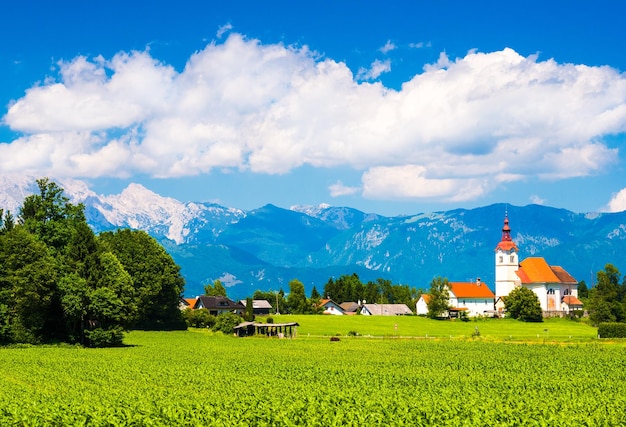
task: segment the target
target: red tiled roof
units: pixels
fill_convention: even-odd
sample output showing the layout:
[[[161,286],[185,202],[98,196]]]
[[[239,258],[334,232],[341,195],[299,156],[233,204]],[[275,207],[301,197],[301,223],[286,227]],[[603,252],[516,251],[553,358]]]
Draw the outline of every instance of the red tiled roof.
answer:
[[[429,294],[422,294],[421,296],[426,304],[427,303],[430,301],[431,297]]]
[[[536,257],[530,257],[532,258],[527,258],[520,263],[520,267],[516,272],[521,281],[522,284],[539,283],[577,283],[576,279],[575,279],[561,267],[548,265],[544,258]]]
[[[456,298],[493,298],[495,297],[493,293],[485,283],[481,282],[449,282],[450,289]]]
[[[552,270],[562,283],[572,283],[576,284],[578,283],[576,279],[572,277],[569,273],[559,266],[551,266]]]
[[[563,297],[563,302],[570,306],[582,306],[583,304],[578,298],[572,295],[568,295]]]

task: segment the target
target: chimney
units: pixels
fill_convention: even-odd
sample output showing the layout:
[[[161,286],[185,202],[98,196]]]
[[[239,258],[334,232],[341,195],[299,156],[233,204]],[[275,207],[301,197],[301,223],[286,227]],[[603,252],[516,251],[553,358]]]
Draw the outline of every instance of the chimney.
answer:
[[[482,279],[478,278],[476,280],[476,285],[479,286],[481,285],[481,280]]]

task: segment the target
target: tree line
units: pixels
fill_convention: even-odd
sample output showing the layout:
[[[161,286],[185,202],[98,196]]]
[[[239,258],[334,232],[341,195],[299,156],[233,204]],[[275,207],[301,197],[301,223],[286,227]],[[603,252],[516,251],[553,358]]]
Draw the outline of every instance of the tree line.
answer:
[[[322,312],[321,301],[325,299],[331,299],[336,303],[352,302],[388,304],[405,304],[410,308],[414,307],[422,292],[405,285],[397,285],[388,280],[380,278],[363,284],[356,272],[351,275],[343,275],[336,279],[329,278],[321,294],[314,285],[308,297],[303,283],[296,278],[288,283],[289,291],[287,294],[282,288],[277,291],[268,291],[256,290],[250,299],[268,301],[272,307],[274,313],[289,314],[317,314]],[[208,296],[227,296],[227,290],[220,281],[216,280],[211,284],[205,285],[204,294]]]
[[[178,308],[179,300],[185,283],[179,268],[162,246],[145,232],[126,229],[102,233],[96,236],[87,224],[82,204],[74,205],[55,182],[44,178],[36,181],[40,193],[26,197],[16,219],[10,212],[0,211],[0,343],[31,343],[66,342],[98,347],[122,344],[123,332],[132,328],[153,329],[177,329],[186,327]]]

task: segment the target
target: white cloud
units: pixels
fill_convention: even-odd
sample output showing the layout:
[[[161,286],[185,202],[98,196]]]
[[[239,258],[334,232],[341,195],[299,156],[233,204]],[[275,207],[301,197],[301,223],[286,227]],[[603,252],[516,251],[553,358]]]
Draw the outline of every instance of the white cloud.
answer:
[[[613,195],[612,199],[609,202],[607,206],[606,211],[611,212],[619,212],[626,211],[626,187],[617,193]]]
[[[337,197],[350,195],[354,195],[360,191],[360,187],[353,187],[344,185],[340,180],[338,182],[329,186],[330,195],[333,197]]]
[[[537,60],[536,56],[524,57],[510,49],[488,53],[470,52],[462,58],[450,59],[445,53],[397,90],[386,89],[380,82],[369,82],[390,70],[390,61],[378,61],[355,77],[345,63],[321,58],[309,49],[253,41],[232,32],[223,42],[213,42],[190,57],[182,72],[156,60],[147,52],[118,53],[112,59],[79,57],[59,63],[57,78],[33,87],[10,106],[3,122],[24,135],[0,146],[0,173],[21,171],[58,176],[86,177],[144,175],[166,177],[205,174],[215,169],[242,170],[269,174],[284,173],[304,165],[329,168],[340,165],[362,171],[363,196],[375,198],[440,198],[448,200],[468,200],[482,196],[504,182],[521,180],[528,176],[555,180],[598,173],[617,160],[617,150],[604,143],[603,136],[626,132],[626,77],[614,69]],[[329,189],[336,195],[351,188],[339,183]]]
[[[537,195],[532,195],[530,198],[531,203],[539,205],[543,205],[545,203],[545,199],[544,199]]]
[[[386,54],[391,51],[396,49],[396,45],[389,40],[388,40],[384,46],[378,50],[384,54]]]
[[[363,174],[363,194],[366,198],[381,199],[426,198],[435,198],[450,201],[459,201],[470,200],[484,194],[490,185],[483,179],[456,179],[432,177],[427,176],[427,170],[424,166],[412,165],[405,165],[393,167],[374,167]]]
[[[233,29],[233,28],[232,24],[228,23],[218,28],[216,35],[217,38],[220,39],[227,33],[231,30]]]
[[[358,70],[357,78],[360,80],[373,80],[378,78],[383,73],[391,71],[391,61],[389,60],[381,61],[376,59],[371,65],[369,69],[362,68]]]
[[[415,42],[413,43],[409,43],[409,47],[411,48],[420,49],[426,47],[430,47],[432,46],[431,42]]]

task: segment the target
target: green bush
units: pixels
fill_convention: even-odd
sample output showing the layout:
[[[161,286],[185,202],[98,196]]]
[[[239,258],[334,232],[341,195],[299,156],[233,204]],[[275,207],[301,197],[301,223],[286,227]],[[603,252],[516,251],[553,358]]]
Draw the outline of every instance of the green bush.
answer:
[[[104,347],[108,347],[121,346],[122,344],[124,332],[122,328],[118,326],[115,326],[108,329],[98,328],[85,331],[85,335],[88,341],[88,345],[91,347],[95,347],[99,348]]]
[[[600,323],[598,330],[598,336],[601,338],[626,338],[626,323],[607,322],[605,323]]]
[[[187,308],[181,313],[186,323],[189,327],[200,328],[213,328],[216,322],[216,317],[210,314],[208,310],[204,308],[194,310]]]
[[[214,331],[220,331],[226,334],[233,334],[235,326],[242,322],[242,317],[238,315],[231,313],[224,313],[217,316],[215,324],[212,329]]]

